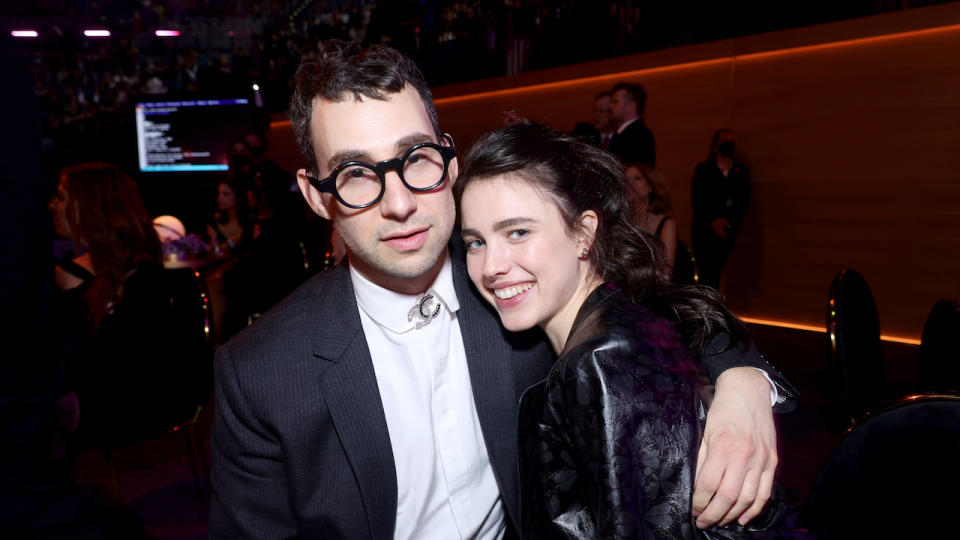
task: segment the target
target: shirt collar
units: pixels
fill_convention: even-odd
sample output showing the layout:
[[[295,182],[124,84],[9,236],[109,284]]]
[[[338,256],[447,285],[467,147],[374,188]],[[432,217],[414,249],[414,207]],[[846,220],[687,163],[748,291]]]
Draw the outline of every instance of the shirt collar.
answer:
[[[395,333],[405,333],[415,328],[416,320],[408,320],[408,312],[424,294],[411,295],[394,292],[369,281],[351,266],[349,268],[358,305],[376,324]],[[456,313],[459,309],[459,303],[454,289],[451,260],[449,254],[445,254],[445,261],[437,277],[425,293],[433,294],[448,313]]]
[[[626,122],[619,127],[616,132],[618,134],[622,134],[623,131],[630,125],[640,119],[639,118],[638,116],[637,116],[632,119]]]

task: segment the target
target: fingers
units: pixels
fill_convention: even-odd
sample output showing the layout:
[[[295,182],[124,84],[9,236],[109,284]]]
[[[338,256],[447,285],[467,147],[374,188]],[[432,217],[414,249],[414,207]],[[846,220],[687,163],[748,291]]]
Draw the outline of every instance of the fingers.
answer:
[[[773,456],[773,465],[762,473],[761,472],[757,495],[752,505],[739,516],[738,521],[741,525],[745,525],[757,516],[763,509],[771,496],[776,467],[777,457]]]
[[[713,496],[697,518],[697,527],[705,528],[718,523],[726,524],[722,521],[739,500],[743,485],[748,471],[747,467],[749,459],[744,451],[738,451],[734,453],[735,458],[727,461],[725,466],[719,463],[715,465],[710,462],[710,456],[703,467],[698,485],[702,485],[705,492],[713,491]]]
[[[700,445],[696,467],[695,484],[695,488],[692,500],[692,515],[697,518],[707,506],[715,493],[722,477],[722,463],[718,463],[716,459],[708,466],[704,473],[704,464],[708,463],[707,450],[708,446],[705,441]]]
[[[696,523],[699,528],[705,528],[716,524],[725,525],[736,519],[743,526],[760,513],[770,496],[778,459],[775,448],[755,444],[750,440],[742,440],[735,444],[727,440],[721,443],[715,442],[714,453],[707,452],[707,457],[701,461],[695,485],[692,513],[697,519]],[[703,456],[705,450],[702,446],[699,454]]]
[[[756,499],[759,488],[759,483],[761,476],[761,472],[756,470],[748,470],[745,476],[736,499],[724,515],[720,518],[719,523],[725,525],[736,519],[753,504]]]
[[[713,497],[713,491],[708,491],[700,487],[700,471],[707,459],[707,445],[701,440],[700,448],[697,452],[697,470],[693,477],[693,502],[692,506],[693,513],[693,517],[697,517],[710,502],[710,498]]]

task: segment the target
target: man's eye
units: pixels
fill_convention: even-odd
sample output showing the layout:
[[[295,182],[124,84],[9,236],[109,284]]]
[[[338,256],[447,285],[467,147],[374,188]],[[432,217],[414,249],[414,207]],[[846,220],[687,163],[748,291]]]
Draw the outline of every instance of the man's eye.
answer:
[[[363,180],[368,180],[372,181],[377,180],[376,174],[371,170],[365,167],[357,166],[352,166],[342,170],[338,176],[338,185],[348,182],[355,182]]]

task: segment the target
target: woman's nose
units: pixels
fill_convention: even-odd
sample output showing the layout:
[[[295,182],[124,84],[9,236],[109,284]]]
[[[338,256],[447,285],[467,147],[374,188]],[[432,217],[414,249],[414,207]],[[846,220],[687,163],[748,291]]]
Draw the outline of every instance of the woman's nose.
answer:
[[[483,266],[484,275],[491,278],[507,273],[510,267],[507,249],[500,247],[494,243],[491,244],[487,244],[484,255],[484,268]]]

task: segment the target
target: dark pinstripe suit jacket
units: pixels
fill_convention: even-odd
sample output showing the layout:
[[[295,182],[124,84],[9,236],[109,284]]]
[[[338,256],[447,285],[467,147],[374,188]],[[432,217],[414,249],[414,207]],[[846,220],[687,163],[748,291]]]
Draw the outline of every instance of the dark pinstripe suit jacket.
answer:
[[[216,352],[216,410],[211,440],[213,493],[209,530],[212,538],[392,538],[396,513],[397,484],[391,446],[375,376],[346,264],[313,277],[279,305]],[[458,314],[477,410],[490,459],[512,531],[518,522],[516,442],[517,438],[517,404],[522,390],[543,377],[554,359],[539,331],[517,335],[505,333],[498,319],[469,283],[462,256],[453,255],[453,275],[460,306]]]

